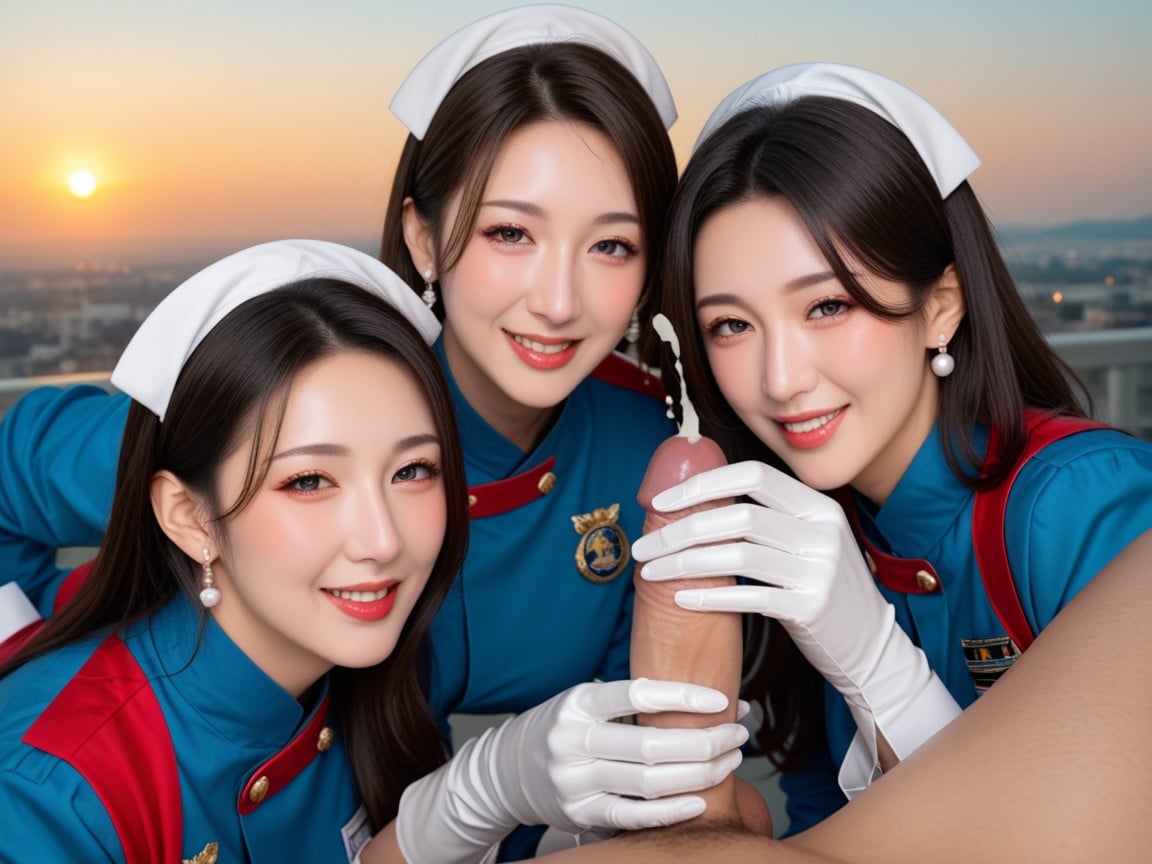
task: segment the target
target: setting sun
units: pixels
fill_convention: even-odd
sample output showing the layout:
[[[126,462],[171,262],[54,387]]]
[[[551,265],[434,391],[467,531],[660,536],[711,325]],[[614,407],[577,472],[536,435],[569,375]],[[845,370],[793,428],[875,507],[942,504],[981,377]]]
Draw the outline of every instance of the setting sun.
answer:
[[[72,195],[79,198],[86,198],[92,195],[96,188],[97,184],[96,178],[91,172],[84,170],[72,172],[68,179],[68,188]]]

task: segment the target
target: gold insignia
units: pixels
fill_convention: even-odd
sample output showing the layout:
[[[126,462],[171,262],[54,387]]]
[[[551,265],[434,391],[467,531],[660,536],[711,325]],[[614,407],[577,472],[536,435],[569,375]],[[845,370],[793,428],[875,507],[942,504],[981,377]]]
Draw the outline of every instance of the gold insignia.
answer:
[[[599,508],[590,513],[571,517],[574,529],[581,537],[575,553],[576,566],[583,577],[594,583],[606,583],[616,578],[630,561],[630,546],[627,538],[617,522],[619,515],[619,504],[615,503],[606,508]]]
[[[215,841],[208,843],[201,852],[190,859],[182,859],[181,864],[217,864],[218,858],[218,843]]]

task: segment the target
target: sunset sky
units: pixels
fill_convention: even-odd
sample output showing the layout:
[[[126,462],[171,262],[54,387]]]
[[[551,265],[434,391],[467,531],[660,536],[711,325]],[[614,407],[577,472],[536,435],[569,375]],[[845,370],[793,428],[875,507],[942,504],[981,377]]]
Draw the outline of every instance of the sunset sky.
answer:
[[[406,133],[386,106],[410,66],[443,36],[480,14],[515,4],[508,2],[357,0],[200,0],[194,3],[160,3],[153,0],[0,0],[0,267],[68,263],[79,255],[172,257],[217,243],[224,252],[250,241],[292,235],[336,239],[373,249],[392,172]],[[1126,218],[1152,213],[1152,4],[1144,0],[968,0],[938,3],[883,0],[784,3],[767,0],[587,2],[578,5],[613,16],[643,40],[663,66],[681,113],[672,135],[682,163],[711,108],[733,88],[770,67],[807,60],[833,60],[869,67],[909,84],[936,105],[961,131],[985,162],[972,181],[997,224],[1049,224],[1080,219]],[[98,186],[88,199],[70,194],[67,178],[78,169],[91,172]]]

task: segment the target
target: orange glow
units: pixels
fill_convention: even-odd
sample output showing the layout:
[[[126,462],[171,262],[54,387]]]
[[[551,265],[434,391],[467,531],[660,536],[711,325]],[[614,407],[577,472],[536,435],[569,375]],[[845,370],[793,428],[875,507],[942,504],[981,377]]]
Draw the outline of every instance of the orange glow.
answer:
[[[1058,304],[1062,302],[1064,298],[1063,293],[1059,291],[1055,291],[1052,296],[1052,301]]]

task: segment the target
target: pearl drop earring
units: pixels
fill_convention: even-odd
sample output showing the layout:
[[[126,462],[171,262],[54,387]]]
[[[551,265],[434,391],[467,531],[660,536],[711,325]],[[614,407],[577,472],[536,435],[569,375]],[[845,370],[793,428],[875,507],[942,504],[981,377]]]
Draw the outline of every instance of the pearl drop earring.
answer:
[[[216,606],[221,600],[221,591],[215,587],[213,571],[211,565],[211,552],[205,547],[203,551],[204,562],[202,566],[202,589],[199,595],[200,601],[204,607],[209,608]]]
[[[942,378],[949,376],[954,371],[955,365],[955,361],[953,356],[948,354],[947,347],[947,337],[943,334],[939,334],[939,340],[938,353],[931,360],[931,369],[936,376]]]
[[[430,266],[425,268],[422,274],[425,282],[425,289],[421,295],[421,299],[428,308],[432,309],[437,301],[437,291],[432,283],[433,271]]]

